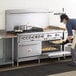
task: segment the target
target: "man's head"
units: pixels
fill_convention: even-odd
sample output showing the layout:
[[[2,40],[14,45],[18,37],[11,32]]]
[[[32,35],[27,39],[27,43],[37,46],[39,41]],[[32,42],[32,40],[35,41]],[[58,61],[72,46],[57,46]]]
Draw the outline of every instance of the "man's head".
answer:
[[[69,18],[66,14],[62,14],[60,17],[61,22],[60,20],[61,23],[62,21],[65,25],[69,19]]]

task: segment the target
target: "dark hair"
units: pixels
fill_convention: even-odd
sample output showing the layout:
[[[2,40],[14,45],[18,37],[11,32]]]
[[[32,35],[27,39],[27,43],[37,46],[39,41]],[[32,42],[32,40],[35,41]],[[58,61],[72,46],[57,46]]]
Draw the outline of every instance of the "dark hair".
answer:
[[[60,22],[63,22],[63,18],[64,19],[68,20],[70,18],[65,14],[61,14],[60,18]]]

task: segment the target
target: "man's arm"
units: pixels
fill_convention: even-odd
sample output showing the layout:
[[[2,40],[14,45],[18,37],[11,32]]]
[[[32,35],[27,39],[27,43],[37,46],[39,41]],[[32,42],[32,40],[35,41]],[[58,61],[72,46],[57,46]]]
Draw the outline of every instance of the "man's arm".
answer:
[[[68,37],[66,38],[70,41],[71,41],[73,34],[72,30],[72,26],[69,22],[66,26],[68,33]]]
[[[69,22],[66,26],[68,32],[68,36],[72,36],[73,34],[72,30],[72,26]]]

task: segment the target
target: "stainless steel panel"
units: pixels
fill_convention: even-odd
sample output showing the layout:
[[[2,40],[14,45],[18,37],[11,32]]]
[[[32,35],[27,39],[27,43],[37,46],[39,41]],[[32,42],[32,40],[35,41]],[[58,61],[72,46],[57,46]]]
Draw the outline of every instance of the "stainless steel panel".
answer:
[[[33,9],[35,10],[29,9],[23,10],[19,9],[21,10],[6,10],[6,12],[5,16],[6,14],[5,21],[6,26],[5,27],[6,31],[14,31],[14,27],[17,25],[26,25],[37,26],[41,27],[50,25],[49,24],[49,10],[41,10]]]
[[[67,43],[69,44],[64,45],[64,51],[70,51],[71,53],[71,43]]]
[[[3,39],[0,39],[0,58],[3,58]]]
[[[18,45],[18,56],[19,58],[23,57],[27,57],[31,56],[40,55],[41,53],[41,42],[39,41],[30,41],[32,42],[28,42],[20,43]]]

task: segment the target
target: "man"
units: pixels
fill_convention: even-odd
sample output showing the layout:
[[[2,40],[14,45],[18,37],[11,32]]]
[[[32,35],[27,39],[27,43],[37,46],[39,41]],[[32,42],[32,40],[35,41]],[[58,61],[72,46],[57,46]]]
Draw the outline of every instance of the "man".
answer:
[[[61,22],[64,22],[62,23],[66,24],[67,31],[68,33],[67,39],[70,43],[73,36],[73,34],[72,30],[74,30],[75,31],[74,36],[74,37],[71,48],[72,60],[71,66],[72,64],[72,66],[76,66],[76,47],[75,49],[76,45],[76,19],[70,19],[66,14],[63,14],[60,16]]]

